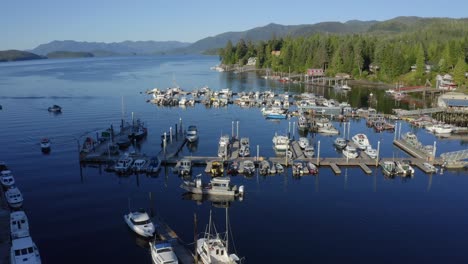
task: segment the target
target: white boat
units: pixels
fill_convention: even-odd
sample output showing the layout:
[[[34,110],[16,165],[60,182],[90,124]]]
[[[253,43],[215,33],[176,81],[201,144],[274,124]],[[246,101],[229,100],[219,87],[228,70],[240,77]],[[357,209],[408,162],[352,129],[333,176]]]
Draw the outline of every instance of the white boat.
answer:
[[[334,146],[338,149],[344,149],[347,145],[347,140],[343,139],[345,138],[337,137],[339,138],[336,138],[334,142]]]
[[[366,135],[361,133],[359,133],[352,137],[352,141],[356,144],[358,148],[362,150],[366,150],[368,146],[370,146],[369,140],[368,139]]]
[[[317,132],[320,133],[330,135],[335,135],[339,134],[339,131],[334,127],[332,123],[324,123],[323,125],[318,127]]]
[[[292,174],[298,176],[298,175],[302,175],[304,172],[304,170],[302,162],[295,162],[292,166]]]
[[[308,162],[307,163],[307,168],[309,173],[312,174],[317,174],[318,172],[318,167],[310,161]]]
[[[188,142],[194,142],[198,140],[198,130],[196,126],[194,125],[190,125],[187,130],[186,137],[186,138]]]
[[[270,163],[266,160],[262,160],[259,165],[259,171],[261,175],[265,175],[269,174],[270,170]]]
[[[181,106],[185,106],[187,103],[188,102],[186,97],[184,96],[185,97],[181,97],[178,103],[180,107]]]
[[[298,143],[301,149],[304,149],[309,146],[309,142],[308,138],[304,137],[300,137]]]
[[[391,161],[383,161],[385,162],[381,163],[382,169],[384,174],[388,176],[392,176],[396,174],[397,172],[395,162]]]
[[[350,158],[357,158],[359,155],[359,153],[358,153],[356,148],[351,146],[347,145],[343,150],[342,152],[345,157]]]
[[[372,159],[376,159],[377,157],[377,150],[372,148],[371,146],[368,146],[365,150],[364,152]]]
[[[211,179],[209,183],[203,183],[201,179],[201,174],[198,174],[195,180],[185,181],[179,186],[183,189],[191,193],[221,196],[242,196],[244,192],[244,186],[237,187],[237,185],[231,185],[229,177],[216,177]]]
[[[117,163],[114,168],[116,172],[117,172],[121,173],[126,172],[130,169],[132,164],[133,164],[133,158],[128,155],[130,154],[126,153],[122,155],[117,162]]]
[[[421,165],[423,165],[429,173],[437,173],[438,169],[434,166],[431,164],[427,162],[425,162]]]
[[[239,172],[245,174],[250,175],[254,174],[255,170],[255,165],[253,161],[249,160],[243,160],[241,166],[243,169]]]
[[[50,140],[47,138],[42,138],[40,143],[41,147],[41,150],[44,152],[48,152],[50,151],[51,145]]]
[[[15,211],[10,213],[10,226],[11,238],[14,239],[30,236],[28,219],[24,211]]]
[[[219,141],[218,148],[218,157],[222,158],[226,158],[227,157],[230,145],[230,137],[227,135],[223,135],[225,136],[221,136]]]
[[[306,158],[311,158],[315,155],[314,154],[315,151],[313,146],[310,145],[304,149],[303,153]]]
[[[414,133],[410,132],[406,132],[402,137],[406,142],[414,147],[419,148],[423,147],[422,146],[422,145],[419,141],[417,137]]]
[[[0,176],[0,181],[3,186],[7,188],[14,186],[15,182],[15,180],[10,170],[2,170]]]
[[[23,202],[23,197],[20,191],[17,187],[14,186],[10,188],[5,192],[5,196],[8,203],[12,208],[19,208],[22,206]]]
[[[351,87],[347,85],[347,81],[345,84],[341,85],[341,89],[343,90],[347,90],[348,91],[352,89]]]
[[[135,160],[132,166],[132,170],[136,172],[142,172],[145,168],[145,166],[147,162],[145,159],[139,159]]]
[[[189,175],[191,172],[192,168],[192,164],[191,160],[187,159],[182,159],[176,164],[175,169],[178,173],[180,175]]]
[[[11,264],[22,264],[20,263],[29,264],[41,264],[41,260],[39,251],[36,245],[30,236],[26,237],[18,238],[12,240],[12,245],[10,251]]]
[[[244,137],[240,139],[240,145],[239,152],[239,156],[244,157],[250,156],[250,151],[249,138],[245,137]]]
[[[138,210],[140,211],[131,212],[127,214],[124,215],[124,221],[126,222],[130,229],[140,236],[149,238],[154,236],[155,232],[155,227],[150,218],[148,214],[142,209]]]
[[[309,128],[309,124],[308,126],[307,120],[302,114],[298,119],[298,129],[303,131],[307,131]]]
[[[408,175],[413,175],[415,171],[413,167],[410,165],[410,161],[406,160],[402,160],[404,161],[396,161],[395,164],[398,170],[401,174]]]
[[[209,223],[207,226],[204,234],[202,238],[198,239],[196,243],[196,251],[199,256],[199,261],[204,264],[231,264],[240,263],[240,258],[235,254],[229,254],[229,230],[230,232],[228,217],[227,212],[228,212],[226,207],[226,232],[224,238],[217,232],[213,222],[212,223],[211,210],[210,213]]]
[[[433,132],[437,134],[448,134],[452,133],[454,127],[448,124],[444,124],[442,125],[433,125],[432,128]]]
[[[161,243],[157,243],[156,241],[151,242],[151,240],[149,243],[151,251],[152,263],[155,264],[178,264],[178,259],[170,243],[165,242]]]
[[[277,135],[276,134],[273,138],[274,149],[277,151],[285,151],[288,149],[289,145],[289,138],[285,136]]]

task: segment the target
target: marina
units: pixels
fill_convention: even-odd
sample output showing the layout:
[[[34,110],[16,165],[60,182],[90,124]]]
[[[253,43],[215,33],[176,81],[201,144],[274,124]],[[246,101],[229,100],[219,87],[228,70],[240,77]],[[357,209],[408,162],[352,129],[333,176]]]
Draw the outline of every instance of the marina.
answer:
[[[408,121],[391,119],[394,102],[386,99],[382,91],[372,91],[380,104],[369,109],[369,105],[359,105],[362,95],[371,92],[352,83],[349,95],[335,94],[333,88],[304,86],[261,79],[253,71],[235,75],[229,72],[203,72],[216,62],[216,58],[196,57],[191,60],[167,56],[156,62],[154,58],[92,59],[88,66],[99,71],[101,62],[120,65],[114,74],[102,73],[88,81],[100,89],[83,91],[79,89],[83,84],[78,82],[83,61],[75,60],[56,62],[60,69],[74,68],[58,81],[53,73],[44,80],[48,84],[43,93],[71,95],[69,97],[29,98],[35,91],[30,84],[2,99],[2,117],[10,129],[0,131],[3,147],[10,150],[1,154],[0,159],[6,161],[20,187],[35,243],[40,247],[43,263],[61,263],[70,247],[82,252],[69,263],[124,262],[152,263],[151,245],[129,229],[122,216],[128,212],[127,200],[140,207],[153,208],[157,215],[152,218],[161,237],[170,243],[180,263],[193,263],[196,237],[203,238],[202,228],[208,223],[211,209],[217,226],[224,230],[225,211],[228,206],[233,243],[228,244],[229,251],[249,263],[287,263],[290,259],[286,256],[270,254],[281,250],[285,237],[293,233],[298,240],[297,252],[305,252],[313,247],[318,251],[315,262],[361,261],[363,257],[359,248],[366,248],[378,255],[366,255],[366,261],[383,262],[382,255],[390,262],[407,262],[409,258],[397,252],[411,248],[411,253],[424,256],[416,261],[443,260],[425,249],[439,244],[440,234],[447,236],[460,231],[467,217],[462,208],[466,204],[463,135],[453,133],[448,137],[441,137]],[[231,86],[233,101],[205,104],[202,97],[191,104],[191,95],[186,93],[186,105],[181,107],[178,102],[172,106],[145,103],[149,95],[143,92],[154,85],[156,79],[160,87],[176,78],[181,87],[207,86],[218,92]],[[180,187],[184,180],[193,180],[199,173],[203,184],[227,176],[231,184],[245,187],[242,198],[191,194]],[[266,119],[261,110],[270,106],[253,104],[257,90],[261,94],[276,93],[269,102],[284,105],[287,93],[288,115],[286,119]],[[396,164],[407,160],[416,171],[411,175],[398,174],[387,176],[380,165],[384,162]],[[332,99],[339,104],[349,102],[328,113],[324,105],[300,109],[298,105],[313,93],[317,102]],[[352,141],[352,137],[360,133],[365,134],[379,158],[374,159]],[[380,125],[367,126],[367,118],[374,110],[384,116],[387,123],[396,124],[394,128],[380,130]],[[338,137],[358,151],[358,158],[348,158],[333,144]],[[467,242],[463,236],[456,236],[439,249],[444,252],[462,252],[458,246]],[[414,133],[423,148],[435,145],[435,157],[402,139],[407,132]],[[181,176],[175,166],[183,160],[189,160],[192,171]],[[117,174],[114,167],[121,158],[131,158],[131,165]],[[50,153],[42,153],[40,144],[41,138],[48,138],[52,144]],[[138,130],[134,129],[138,119],[148,129],[140,139]],[[221,135],[229,135],[222,155],[218,157]],[[242,138],[248,138],[249,155],[241,155],[242,142]],[[61,114],[48,112],[47,107],[56,104],[64,108]],[[449,227],[439,227],[447,215],[456,215]],[[197,140],[189,140],[188,132],[196,124]],[[246,95],[252,92],[253,100],[235,101],[240,94]],[[294,163],[303,166],[299,175],[293,175]],[[293,222],[285,234],[276,227]],[[309,262],[309,255],[299,254],[296,261]],[[286,137],[277,144],[278,152],[273,141],[275,135]],[[382,248],[394,247],[397,253],[389,255]],[[444,163],[458,165],[459,169],[443,168]],[[398,245],[393,242],[405,234],[407,239]],[[32,71],[55,66],[38,64]],[[299,127],[299,116],[305,116],[304,127]],[[120,66],[135,76],[121,74]],[[430,210],[423,209],[427,202],[434,207]],[[203,73],[202,77],[193,77],[193,72]],[[309,163],[317,167],[318,173],[314,173]],[[17,82],[16,77],[8,77],[10,82]],[[138,118],[131,119],[132,111]],[[112,93],[117,88],[121,94]],[[426,230],[436,230],[437,235]],[[125,106],[120,105],[124,96]],[[399,107],[410,108],[403,103]]]

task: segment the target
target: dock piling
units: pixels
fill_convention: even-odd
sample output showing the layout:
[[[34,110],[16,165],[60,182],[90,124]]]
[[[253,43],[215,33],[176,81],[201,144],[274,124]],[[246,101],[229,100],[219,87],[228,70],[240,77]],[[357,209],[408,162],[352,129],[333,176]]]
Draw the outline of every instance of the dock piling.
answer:
[[[377,169],[378,165],[378,164],[380,156],[380,141],[378,141],[377,148],[377,154],[376,161],[375,165]]]
[[[320,166],[320,141],[318,141],[318,145],[317,149],[318,147],[317,156],[317,166]]]
[[[237,125],[236,138],[239,139],[240,139],[239,134],[239,121],[236,121]]]
[[[232,121],[231,132],[231,137],[234,138],[234,121]]]
[[[348,128],[347,138],[349,141],[350,127],[350,122],[348,122],[347,130]]]
[[[172,143],[172,127],[170,127],[170,143]]]

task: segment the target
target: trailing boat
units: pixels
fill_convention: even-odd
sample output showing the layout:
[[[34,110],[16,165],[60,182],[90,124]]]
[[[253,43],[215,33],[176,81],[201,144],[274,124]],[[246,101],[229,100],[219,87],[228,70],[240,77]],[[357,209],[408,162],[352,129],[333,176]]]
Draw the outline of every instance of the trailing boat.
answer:
[[[369,140],[365,134],[359,133],[352,137],[352,141],[357,145],[359,149],[364,150],[366,150],[368,146],[370,146]]]
[[[155,234],[155,227],[146,211],[144,209],[140,209],[140,210],[133,212],[128,212],[130,213],[124,215],[124,220],[131,230],[132,230],[137,234],[143,237],[149,238],[154,236]]]
[[[334,142],[334,146],[338,149],[342,150],[343,149],[347,146],[347,140],[343,139],[345,138],[337,137],[339,138],[336,138]]]
[[[20,208],[23,204],[23,197],[20,191],[17,187],[13,186],[6,191],[5,194],[6,199],[10,207],[15,208]]]
[[[202,183],[201,174],[198,174],[195,180],[185,181],[180,185],[181,188],[191,193],[200,194],[210,195],[225,196],[243,196],[244,192],[244,186],[237,187],[237,185],[231,185],[229,177],[220,177],[212,178],[209,183]]]
[[[12,240],[12,245],[10,251],[10,264],[19,264],[23,263],[34,264],[41,264],[41,260],[39,251],[36,245],[30,236],[26,237],[18,238]]]
[[[10,187],[14,186],[15,182],[15,180],[10,170],[2,170],[0,176],[0,181],[2,185],[6,188],[10,188]]]
[[[190,125],[187,130],[186,137],[187,141],[192,143],[198,140],[198,130],[196,126],[194,125]]]
[[[170,243],[165,242],[161,243],[157,243],[157,241],[155,240],[149,242],[151,254],[152,262],[154,264],[178,264],[178,259]]]
[[[51,148],[51,144],[49,139],[47,138],[42,138],[40,143],[41,149],[42,152],[46,153],[50,152]]]
[[[356,158],[360,155],[359,154],[356,148],[351,146],[347,145],[343,150],[342,152],[345,157],[350,158]]]
[[[30,236],[28,219],[24,211],[15,211],[10,213],[10,226],[11,238],[14,239]]]

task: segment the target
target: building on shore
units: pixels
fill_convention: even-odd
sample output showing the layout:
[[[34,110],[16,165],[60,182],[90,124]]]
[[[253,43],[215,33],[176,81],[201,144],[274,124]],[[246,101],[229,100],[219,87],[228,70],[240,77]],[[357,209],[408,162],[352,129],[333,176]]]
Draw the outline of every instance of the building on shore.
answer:
[[[450,109],[455,110],[468,111],[468,95],[463,93],[455,92],[449,92],[442,95],[438,98],[438,106],[442,108]]]

